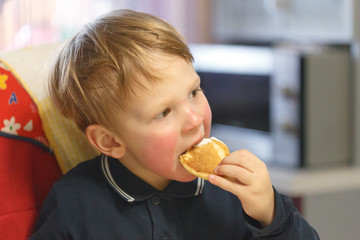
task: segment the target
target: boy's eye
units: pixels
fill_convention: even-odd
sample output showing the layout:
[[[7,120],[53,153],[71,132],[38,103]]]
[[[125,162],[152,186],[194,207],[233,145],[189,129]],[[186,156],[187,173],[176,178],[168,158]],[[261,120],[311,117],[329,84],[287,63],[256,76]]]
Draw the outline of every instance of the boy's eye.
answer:
[[[170,112],[171,110],[168,108],[166,109],[155,117],[155,119],[162,119],[166,117]]]
[[[204,91],[200,88],[199,88],[195,90],[194,90],[190,93],[189,97],[192,98],[197,97],[195,96],[199,93],[198,92]]]

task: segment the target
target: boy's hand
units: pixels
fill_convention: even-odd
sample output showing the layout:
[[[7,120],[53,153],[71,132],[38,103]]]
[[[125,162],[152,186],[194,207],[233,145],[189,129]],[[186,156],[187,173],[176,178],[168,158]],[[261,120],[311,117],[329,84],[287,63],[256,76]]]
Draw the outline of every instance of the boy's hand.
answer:
[[[221,162],[215,170],[216,175],[213,174],[209,176],[209,181],[213,184],[236,195],[240,200],[242,202],[243,208],[247,215],[260,222],[263,227],[269,225],[273,220],[275,213],[275,204],[274,193],[269,174],[266,165],[252,153],[246,150],[240,150],[232,153]]]

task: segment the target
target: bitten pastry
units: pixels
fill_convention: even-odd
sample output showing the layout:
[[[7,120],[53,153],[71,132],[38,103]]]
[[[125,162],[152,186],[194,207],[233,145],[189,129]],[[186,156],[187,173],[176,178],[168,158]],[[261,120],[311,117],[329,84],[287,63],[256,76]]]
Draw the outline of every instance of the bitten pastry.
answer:
[[[223,142],[213,137],[210,138],[204,138],[200,143],[195,145],[180,156],[179,160],[182,165],[187,171],[196,176],[204,179],[208,180],[209,175],[213,173],[216,166],[230,153],[228,148]]]

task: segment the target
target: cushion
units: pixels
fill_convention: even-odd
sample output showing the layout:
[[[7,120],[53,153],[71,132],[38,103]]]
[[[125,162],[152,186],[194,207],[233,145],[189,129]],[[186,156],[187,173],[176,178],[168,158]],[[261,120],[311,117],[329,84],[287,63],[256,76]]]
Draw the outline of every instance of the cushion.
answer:
[[[62,43],[51,43],[0,53],[0,66],[13,74],[14,76],[28,93],[37,107],[38,112],[42,122],[42,127],[47,139],[49,147],[53,150],[59,165],[63,173],[65,173],[80,162],[95,157],[98,153],[88,142],[84,133],[78,128],[74,122],[62,116],[61,114],[52,103],[46,93],[46,84],[48,67],[51,60],[55,55],[57,51],[62,45]],[[14,123],[13,129],[18,127],[17,123],[18,119],[10,114],[7,118],[2,121],[0,119],[0,129],[4,128],[4,120],[7,119],[6,123],[10,126],[10,124]],[[0,83],[7,84],[6,77],[2,75]],[[17,95],[11,95],[11,104],[15,103]],[[18,129],[23,133],[27,130]],[[21,122],[21,126],[24,126],[25,122]]]

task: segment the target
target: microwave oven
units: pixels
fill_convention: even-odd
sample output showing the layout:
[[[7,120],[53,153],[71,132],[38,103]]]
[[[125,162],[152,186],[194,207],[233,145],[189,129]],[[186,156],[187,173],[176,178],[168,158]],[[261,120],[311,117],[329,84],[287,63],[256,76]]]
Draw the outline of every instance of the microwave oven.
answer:
[[[345,46],[332,47],[328,46],[299,47],[283,46],[252,46],[209,44],[190,44],[190,49],[194,57],[194,67],[201,79],[201,85],[212,109],[212,126],[211,135],[220,139],[226,143],[231,151],[242,149],[248,149],[268,164],[290,167],[319,167],[339,165],[345,165],[350,161],[351,153],[351,70],[349,49]]]

